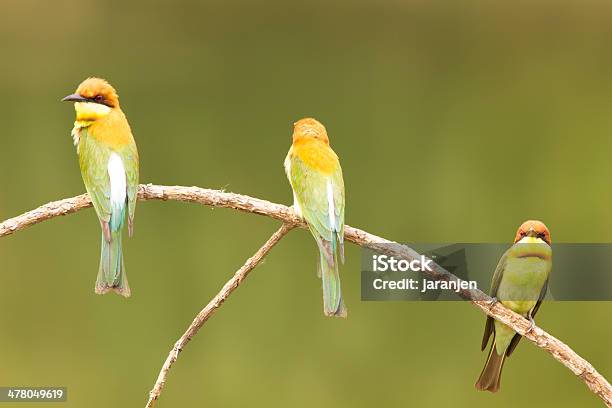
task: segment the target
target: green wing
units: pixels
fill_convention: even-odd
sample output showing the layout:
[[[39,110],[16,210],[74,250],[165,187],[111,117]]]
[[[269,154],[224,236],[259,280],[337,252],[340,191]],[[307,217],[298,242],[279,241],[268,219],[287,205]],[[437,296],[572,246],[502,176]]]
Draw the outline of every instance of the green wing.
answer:
[[[112,150],[97,139],[89,136],[87,129],[82,129],[78,148],[80,168],[86,189],[90,195],[97,214],[101,221],[109,222],[112,214],[110,199],[111,192],[110,179],[108,173],[108,163]],[[128,208],[130,231],[134,216],[138,187],[139,172],[138,153],[134,142],[116,152],[122,159],[126,173]],[[119,215],[122,220],[124,215]]]
[[[111,152],[111,150],[96,139],[89,136],[86,128],[82,128],[78,146],[79,162],[82,176],[86,189],[89,194],[98,217],[101,221],[110,222],[111,213],[110,194],[111,194],[110,181],[108,174],[108,163]]]
[[[503,276],[503,272],[505,268],[506,264],[506,260],[508,255],[508,250],[502,256],[499,261],[494,273],[489,294],[490,296],[495,297],[497,294],[498,289]]]
[[[319,171],[308,166],[298,156],[293,156],[291,160],[291,183],[294,190],[304,218],[308,223],[312,233],[317,239],[321,238],[330,242],[338,241],[342,248],[343,243],[344,221],[344,208],[345,202],[342,172],[340,167],[330,175],[323,174]],[[331,184],[334,212],[330,218],[329,207],[328,184]]]
[[[332,185],[338,187],[334,189],[334,206],[335,212],[334,216],[336,224],[336,229],[337,233],[336,235],[339,245],[339,250],[342,263],[344,263],[344,238],[345,194],[343,177],[340,165],[338,169],[332,176]]]
[[[503,271],[505,267],[508,251],[506,251],[500,259],[497,266],[492,279],[491,288],[489,293],[491,297],[496,297],[499,286],[503,275]],[[493,332],[494,334],[494,320],[492,317],[488,316],[486,320],[485,328],[481,345],[481,350],[485,349],[488,343],[490,337]]]
[[[128,211],[129,233],[132,234],[132,229],[135,211],[139,181],[139,158],[137,148],[135,143],[131,143],[118,152],[123,162],[126,173],[128,207]]]
[[[344,206],[344,185],[340,166],[331,174],[324,174],[305,164],[299,157],[293,156],[291,160],[290,181],[303,217],[307,222],[308,226],[318,245],[320,254],[320,264],[319,269],[323,287],[324,313],[328,316],[346,317],[346,309],[343,302],[338,267],[337,256],[339,243],[341,256],[343,260]]]

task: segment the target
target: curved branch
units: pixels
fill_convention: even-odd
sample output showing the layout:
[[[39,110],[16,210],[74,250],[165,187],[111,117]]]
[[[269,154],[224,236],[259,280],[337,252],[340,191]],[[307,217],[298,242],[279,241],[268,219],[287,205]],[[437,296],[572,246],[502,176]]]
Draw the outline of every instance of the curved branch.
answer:
[[[212,207],[221,208],[229,208],[267,216],[292,225],[304,227],[304,222],[294,215],[292,210],[286,206],[247,196],[216,190],[195,187],[148,185],[139,185],[138,199],[142,201],[155,200],[167,201],[168,200],[198,203]],[[78,196],[48,203],[33,210],[0,223],[0,237],[6,236],[30,226],[55,217],[67,215],[88,207],[92,205],[88,194],[83,194]]]
[[[591,364],[576,353],[568,346],[553,336],[536,326],[528,332],[530,322],[520,315],[506,308],[500,303],[492,304],[492,299],[479,289],[463,289],[458,293],[464,298],[469,300],[484,313],[507,325],[548,353],[565,366],[583,381],[591,391],[603,400],[607,407],[612,407],[612,386]],[[172,200],[198,203],[212,207],[227,208],[263,215],[276,219],[292,227],[304,228],[306,224],[293,213],[291,208],[256,198],[222,191],[193,187],[148,185],[140,185],[138,196],[139,200]],[[81,195],[76,197],[49,203],[29,212],[0,223],[0,237],[8,235],[32,225],[55,217],[72,213],[92,205],[87,195]],[[418,259],[421,255],[412,249],[353,227],[345,226],[345,239],[360,246],[369,248],[381,253],[409,260]],[[432,279],[462,282],[459,278],[437,265],[433,264],[433,271],[426,274]]]

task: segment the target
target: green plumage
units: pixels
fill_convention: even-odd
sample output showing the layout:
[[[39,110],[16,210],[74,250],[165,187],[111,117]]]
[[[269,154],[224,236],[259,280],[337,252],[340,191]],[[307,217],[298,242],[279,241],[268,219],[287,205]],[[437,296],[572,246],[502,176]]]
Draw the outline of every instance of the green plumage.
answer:
[[[549,276],[552,268],[552,251],[549,245],[544,243],[516,243],[504,253],[497,266],[492,281],[490,295],[497,298],[503,305],[525,317],[535,316],[546,294]],[[495,392],[499,390],[502,370],[506,357],[510,357],[522,337],[509,327],[489,316],[486,321],[481,350],[485,349],[492,334],[493,342],[485,365],[476,384],[477,389]]]
[[[130,144],[114,149],[102,141],[92,136],[87,128],[81,128],[78,146],[79,162],[82,176],[86,189],[91,198],[102,227],[102,237],[100,265],[95,289],[96,293],[102,294],[112,290],[126,297],[130,296],[130,289],[128,284],[122,257],[121,235],[125,222],[125,217],[127,212],[131,233],[131,227],[134,216],[138,183],[138,155],[135,143]],[[111,184],[108,167],[109,159],[114,152],[122,159],[126,177],[126,202],[112,204],[111,199]]]
[[[123,261],[122,250],[122,240],[121,231],[111,231],[111,239],[109,243],[102,232],[101,257],[99,271],[97,277],[95,291],[101,294],[108,292],[110,290],[114,290],[118,293],[127,297],[130,293],[130,289],[128,284]]]
[[[317,243],[320,254],[319,270],[322,279],[324,306],[324,313],[329,316],[346,316],[346,310],[343,302],[338,267],[338,252],[342,261],[344,261],[344,208],[345,204],[343,176],[340,166],[330,175],[325,174],[318,170],[309,166],[296,155],[290,157],[290,166],[288,174],[294,193],[295,199],[303,217],[307,222],[310,230]],[[330,191],[333,213],[330,217]]]

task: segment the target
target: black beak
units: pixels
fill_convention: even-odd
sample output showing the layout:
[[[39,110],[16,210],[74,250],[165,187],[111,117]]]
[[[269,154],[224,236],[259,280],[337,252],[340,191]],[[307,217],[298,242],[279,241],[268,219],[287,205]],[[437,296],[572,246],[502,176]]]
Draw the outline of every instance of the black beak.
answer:
[[[80,102],[87,102],[90,100],[86,98],[85,98],[78,94],[72,94],[63,98],[61,101]]]

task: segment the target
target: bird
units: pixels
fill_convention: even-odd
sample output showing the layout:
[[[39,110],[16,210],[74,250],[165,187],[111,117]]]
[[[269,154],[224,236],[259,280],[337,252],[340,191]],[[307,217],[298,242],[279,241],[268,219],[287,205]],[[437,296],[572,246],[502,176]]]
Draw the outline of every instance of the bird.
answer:
[[[81,173],[84,184],[100,222],[102,232],[101,255],[99,269],[95,286],[95,293],[102,294],[112,291],[127,298],[131,293],[127,278],[123,260],[122,241],[122,233],[127,215],[129,237],[133,235],[134,217],[137,197],[139,174],[139,157],[137,147],[128,121],[121,108],[117,92],[105,79],[90,77],[83,81],[73,94],[64,97],[62,101],[73,102],[76,113],[76,119],[71,133],[78,156]]]
[[[294,202],[293,209],[296,215],[305,220],[319,250],[319,275],[322,280],[324,311],[325,316],[346,317],[347,313],[343,300],[338,268],[339,258],[344,264],[344,223],[345,195],[342,171],[338,157],[330,146],[327,131],[323,124],[312,118],[303,118],[294,123],[291,146],[284,162],[285,171],[292,189]]]
[[[493,276],[490,293],[493,298],[493,304],[498,301],[511,310],[529,319],[531,323],[528,332],[532,330],[535,324],[533,318],[539,309],[547,291],[548,283],[552,267],[551,235],[545,224],[536,220],[529,220],[520,225],[516,233],[513,246],[506,251],[499,261]],[[485,349],[492,334],[493,339],[486,363],[475,385],[478,390],[494,392],[499,391],[502,369],[506,358],[512,354],[522,337],[509,327],[489,316],[486,321],[481,350]]]

